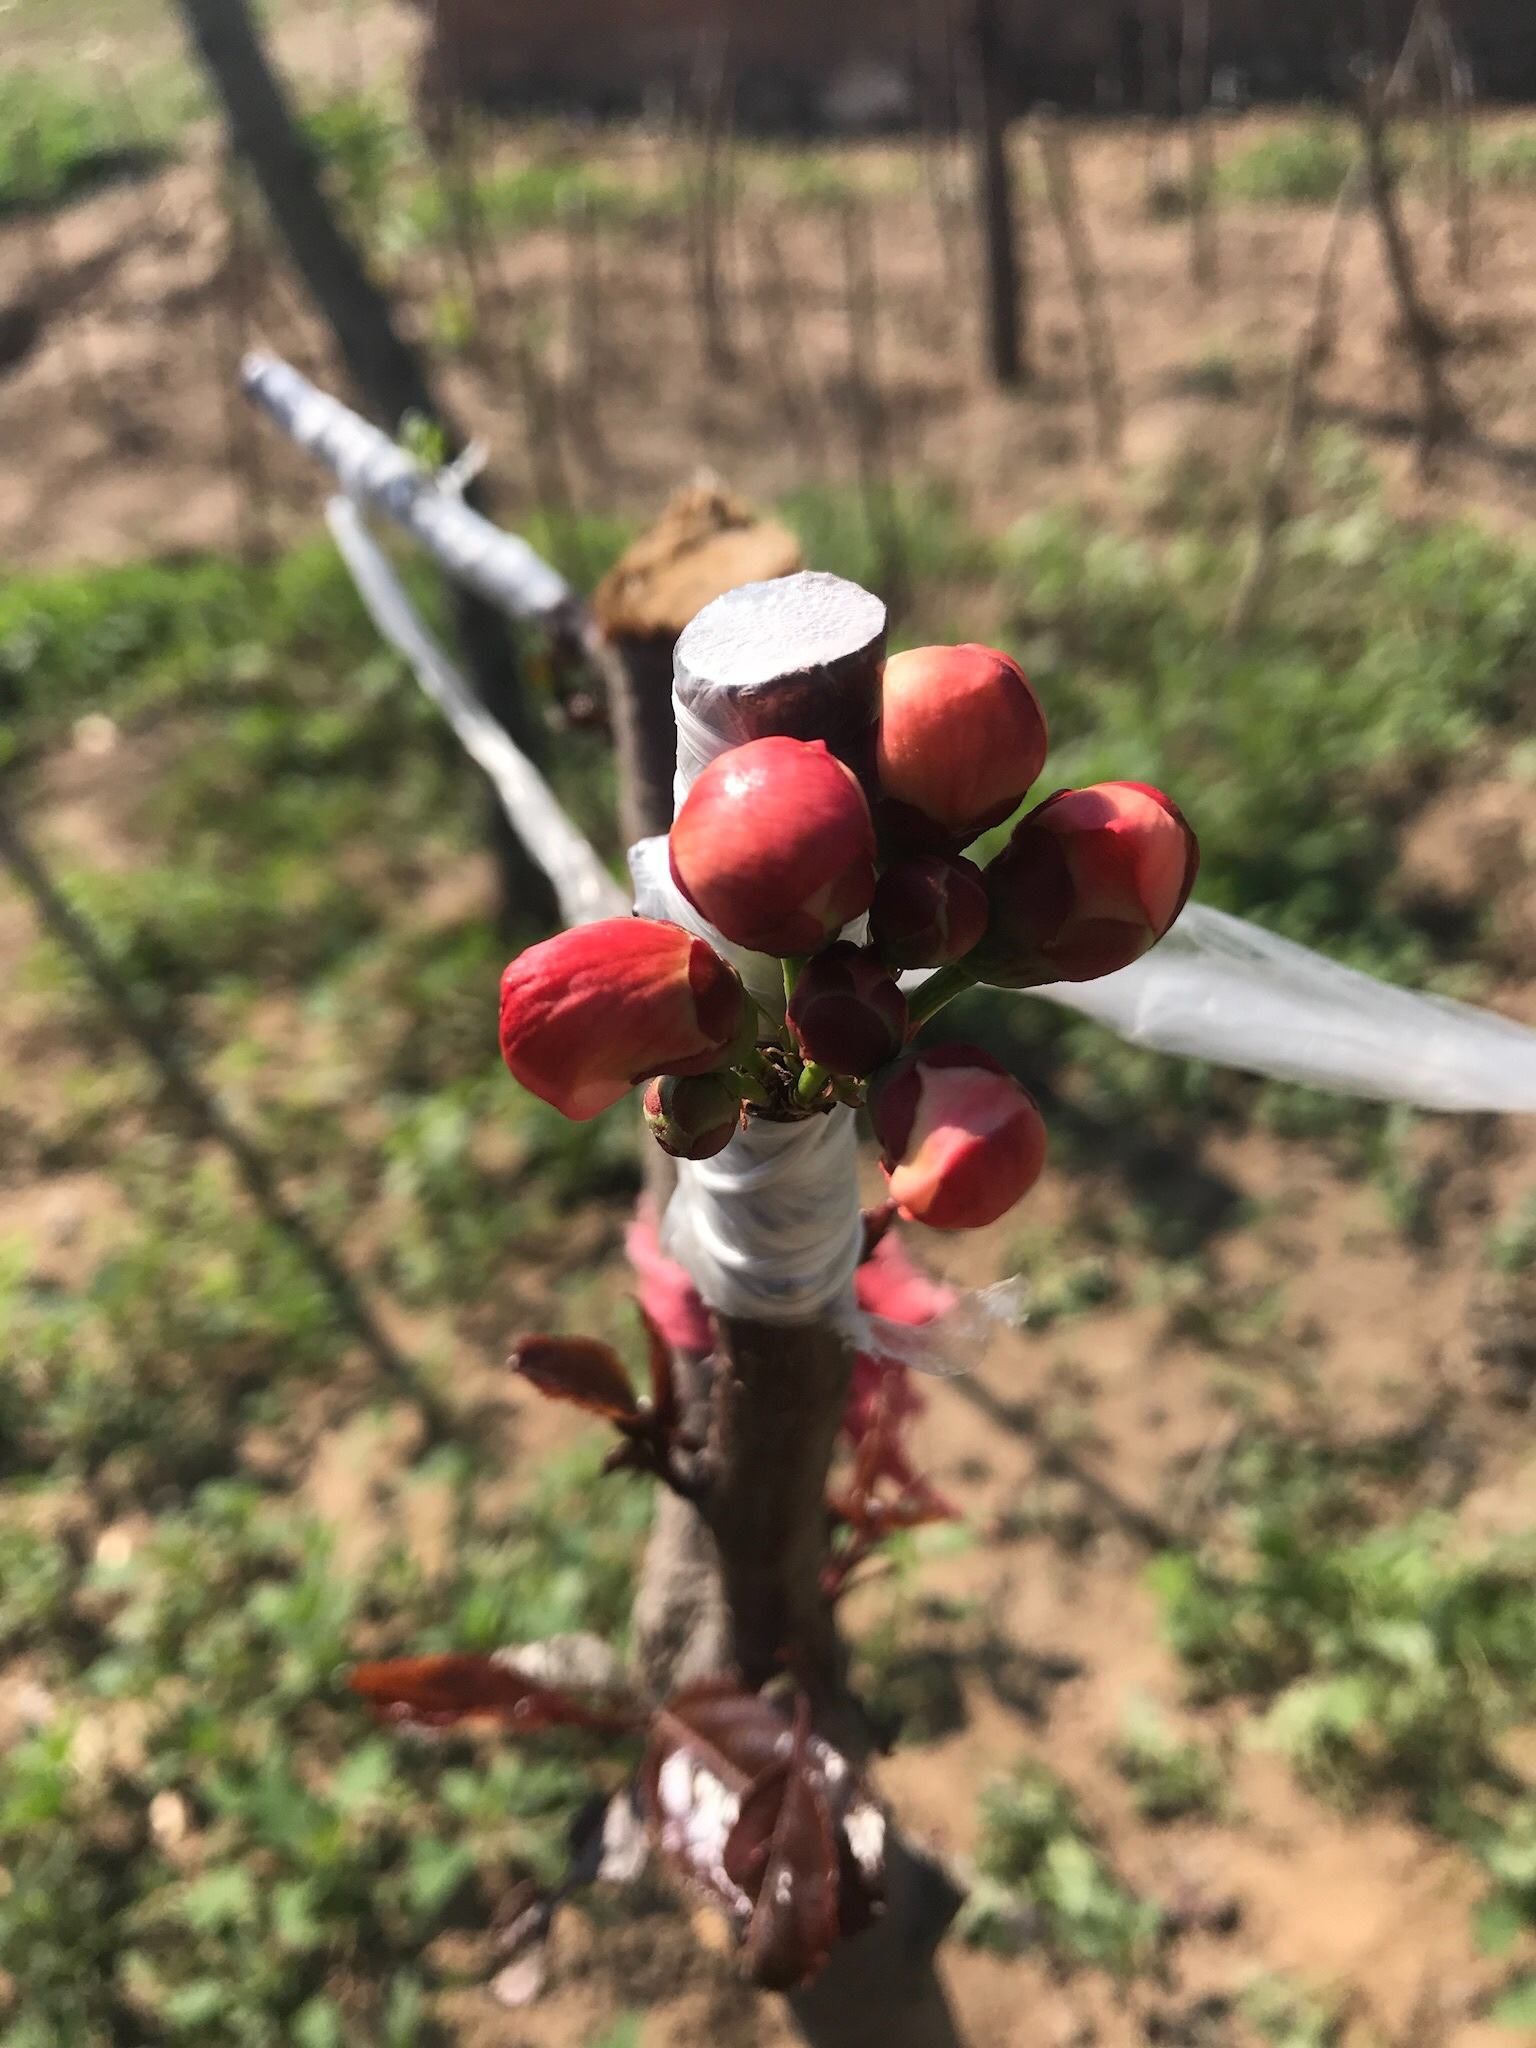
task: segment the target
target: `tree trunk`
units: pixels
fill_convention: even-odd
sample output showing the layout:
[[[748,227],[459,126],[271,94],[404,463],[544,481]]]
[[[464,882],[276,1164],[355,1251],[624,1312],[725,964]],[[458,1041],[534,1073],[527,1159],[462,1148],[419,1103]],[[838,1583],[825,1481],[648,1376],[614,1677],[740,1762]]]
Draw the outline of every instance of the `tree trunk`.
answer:
[[[992,375],[1000,385],[1016,385],[1028,379],[1021,304],[1021,271],[1017,242],[1015,190],[1007,148],[1009,106],[998,0],[974,0],[970,39],[971,74],[970,90],[976,193],[985,256],[987,307],[988,358]]]
[[[734,1665],[753,1686],[786,1669],[806,1688],[821,1732],[859,1761],[870,1748],[861,1713],[846,1684],[846,1656],[820,1580],[827,1553],[826,1485],[853,1362],[848,1339],[824,1316],[786,1324],[718,1314],[716,1355],[687,1369],[682,1387],[691,1425],[708,1439],[705,1487],[697,1506],[668,1495],[660,1502],[634,1612],[638,1665],[653,1694]],[[829,577],[801,577],[732,593],[677,650],[678,691],[693,716],[728,744],[780,733],[826,739],[841,758],[862,764],[873,728],[884,649],[883,613],[863,592]],[[958,2038],[932,1958],[959,1899],[940,1867],[897,1836],[891,1843],[889,1908],[872,1929],[835,1948],[823,1976],[788,2002],[802,2037],[815,2048],[958,2048]],[[859,1196],[850,1176],[846,1202],[856,1211]]]
[[[431,386],[424,364],[395,324],[388,300],[368,273],[362,256],[333,215],[320,186],[316,160],[265,52],[246,0],[177,0],[188,34],[221,100],[234,146],[249,165],[289,255],[324,318],[367,410],[391,433],[412,412],[437,423],[454,446],[459,438]],[[480,698],[523,751],[536,761],[543,755],[542,734],[524,699],[507,622],[484,600],[451,583],[449,590],[459,651]],[[554,907],[546,879],[526,855],[493,799],[491,831],[507,917],[553,923]]]

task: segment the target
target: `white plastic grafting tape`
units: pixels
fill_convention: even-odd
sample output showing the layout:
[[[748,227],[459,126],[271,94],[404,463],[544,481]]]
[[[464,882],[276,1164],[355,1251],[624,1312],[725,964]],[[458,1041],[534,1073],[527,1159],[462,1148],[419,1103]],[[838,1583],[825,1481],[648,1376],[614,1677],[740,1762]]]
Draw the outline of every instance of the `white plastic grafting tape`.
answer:
[[[752,1118],[722,1153],[704,1162],[679,1162],[678,1182],[663,1223],[663,1247],[687,1269],[704,1299],[717,1313],[766,1322],[802,1322],[835,1310],[854,1315],[851,1287],[862,1249],[863,1227],[857,1192],[857,1142],[854,1112],[841,1107],[798,1123],[777,1123]]]
[[[572,925],[629,914],[630,903],[593,848],[568,817],[544,779],[475,696],[466,681],[419,618],[355,504],[338,496],[327,503],[326,520],[378,632],[410,663],[424,691],[438,707],[467,752],[490,778],[510,824],[553,884],[563,917]]]
[[[556,628],[574,625],[582,609],[565,579],[521,538],[498,529],[382,432],[316,387],[283,360],[257,352],[247,356],[241,366],[244,389],[294,441],[330,469],[347,496],[385,514],[409,532],[446,573],[514,617],[538,620]]]

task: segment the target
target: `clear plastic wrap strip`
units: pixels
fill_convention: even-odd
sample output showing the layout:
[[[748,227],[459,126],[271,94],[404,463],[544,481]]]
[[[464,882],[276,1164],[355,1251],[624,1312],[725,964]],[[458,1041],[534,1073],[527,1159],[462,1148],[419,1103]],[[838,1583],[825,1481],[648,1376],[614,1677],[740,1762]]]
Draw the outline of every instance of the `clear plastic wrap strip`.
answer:
[[[706,1162],[679,1162],[678,1182],[663,1225],[663,1247],[688,1270],[705,1302],[718,1313],[764,1322],[802,1322],[834,1310],[853,1335],[853,1279],[863,1247],[863,1222],[857,1194],[857,1139],[854,1112],[841,1107],[798,1123],[778,1123],[752,1118],[724,1151]]]
[[[553,885],[563,917],[572,925],[630,914],[631,904],[589,843],[569,819],[541,775],[479,701],[468,684],[420,620],[356,504],[336,496],[326,506],[327,523],[377,630],[411,666],[422,688],[440,710],[464,748],[489,777],[511,825]]]
[[[1446,1111],[1536,1112],[1536,1030],[1472,1005],[1387,984],[1226,913],[1192,902],[1166,939],[1136,964],[1094,983],[1046,985],[1032,993],[1095,1019],[1132,1044],[1340,1093]]]
[[[981,1288],[956,1291],[952,1301],[938,1316],[920,1325],[906,1324],[850,1306],[837,1311],[836,1321],[857,1351],[936,1377],[951,1377],[970,1370],[1000,1328],[1016,1329],[1027,1319],[1028,1287],[1021,1277],[1015,1276]]]

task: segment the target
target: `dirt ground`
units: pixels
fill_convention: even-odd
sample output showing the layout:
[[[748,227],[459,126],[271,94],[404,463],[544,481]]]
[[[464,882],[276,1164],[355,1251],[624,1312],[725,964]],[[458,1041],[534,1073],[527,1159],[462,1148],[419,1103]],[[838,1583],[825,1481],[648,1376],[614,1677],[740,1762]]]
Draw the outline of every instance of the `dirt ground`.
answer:
[[[943,1970],[970,2040],[1010,2048],[1205,2042],[1209,2002],[1273,1971],[1341,1994],[1350,2042],[1382,2048],[1495,2048],[1510,2036],[1475,2016],[1499,1969],[1474,1953],[1466,1920],[1478,1888],[1466,1860],[1384,1806],[1347,1819],[1306,1794],[1283,1762],[1243,1743],[1229,1709],[1187,1710],[1144,1575],[1152,1545],[1200,1533],[1230,1461],[1267,1414],[1295,1417],[1344,1446],[1425,1426],[1431,1447],[1413,1483],[1426,1505],[1454,1506],[1469,1542],[1528,1525],[1536,1447],[1483,1343],[1493,1304],[1480,1251],[1490,1222],[1536,1185],[1536,1139],[1510,1124],[1444,1121],[1418,1139],[1435,1206],[1432,1245],[1404,1243],[1370,1184],[1339,1182],[1321,1152],[1254,1132],[1211,1140],[1199,1164],[1222,1218],[1203,1247],[1217,1298],[1236,1315],[1278,1292],[1284,1313],[1263,1339],[1271,1371],[1242,1387],[1173,1301],[1132,1301],[996,1345],[968,1377],[930,1385],[923,1462],[984,1540],[926,1565],[912,1634],[953,1656],[960,1697],[950,1730],[890,1758],[879,1781],[913,1829],[960,1858],[973,1849],[977,1793],[1000,1766],[1028,1752],[1060,1771],[1129,1882],[1182,1916],[1167,1982],[1130,1991],[949,1946]],[[1147,218],[1147,140],[1137,129],[1091,127],[1075,137],[1079,169],[1126,393],[1124,468],[1094,454],[1077,323],[1061,252],[1037,198],[1030,219],[1029,299],[1035,379],[1008,396],[982,382],[969,242],[884,144],[861,151],[877,269],[879,417],[892,471],[944,480],[983,530],[1062,500],[1143,517],[1188,473],[1241,478],[1268,441],[1287,357],[1306,317],[1327,219],[1321,208],[1224,208],[1219,287],[1205,296],[1187,278],[1185,224]],[[209,547],[263,549],[315,526],[322,481],[245,410],[233,374],[245,348],[274,348],[334,386],[337,374],[313,322],[254,226],[233,232],[209,138],[190,161],[47,219],[0,225],[0,326],[14,341],[0,368],[0,558],[13,567],[102,562]],[[762,499],[860,472],[845,282],[835,218],[746,193],[728,248],[732,371],[703,369],[683,224],[533,232],[495,246],[480,282],[482,335],[452,370],[453,403],[489,448],[506,518],[537,502],[643,517],[701,464]],[[1365,436],[1405,510],[1452,511],[1523,533],[1536,513],[1536,199],[1479,195],[1475,280],[1452,293],[1431,200],[1412,195],[1426,285],[1455,340],[1448,373],[1473,425],[1426,485],[1412,474],[1414,390],[1370,221],[1355,223],[1337,349],[1321,376],[1322,413]],[[474,2048],[572,2048],[599,2033],[626,1990],[648,2010],[646,2043],[774,2043],[790,2038],[676,1922],[639,1922],[616,1960],[573,1915],[556,1942],[554,1990],[541,2005],[509,2016],[474,1989],[455,1994],[454,2017]],[[1232,1797],[1226,1819],[1149,1827],[1105,1756],[1133,1691],[1229,1751]],[[1414,857],[1452,899],[1470,903],[1528,871],[1536,847],[1522,790],[1489,786],[1427,815]],[[103,1224],[106,1188],[47,1180],[0,1190],[0,1227],[32,1235],[46,1269],[65,1276]],[[138,854],[102,824],[101,765],[66,755],[34,793],[33,829],[60,854],[106,865]],[[60,1058],[33,1004],[8,1001],[0,1012],[0,1066],[46,1090]],[[1114,1191],[1088,1172],[1051,1179],[1035,1200],[1030,1226],[1075,1228]],[[1017,1234],[1002,1226],[941,1252],[947,1273],[984,1282],[1017,1264]],[[459,277],[455,255],[417,257],[398,278],[420,326]],[[10,986],[35,933],[17,898],[0,893],[0,987]],[[357,1489],[327,1481],[317,1452],[315,1490],[342,1522],[357,1514]],[[1536,1022],[1536,977],[1496,992],[1499,1007]],[[599,136],[590,152],[613,167],[654,145]],[[852,1633],[886,1611],[875,1585],[852,1601]],[[120,750],[109,771],[120,809],[137,763]],[[529,1458],[566,1428],[540,1420],[523,1439]]]
[[[1078,315],[1065,260],[1023,138],[1031,381],[1006,394],[986,382],[963,158],[949,145],[865,144],[839,161],[865,199],[873,296],[851,285],[839,210],[785,200],[781,155],[743,149],[721,247],[727,363],[707,361],[686,214],[533,229],[462,250],[438,246],[392,265],[391,281],[423,335],[473,306],[472,330],[452,352],[447,391],[458,416],[486,443],[504,517],[536,505],[645,518],[699,465],[764,500],[809,484],[922,475],[952,489],[965,513],[992,532],[1045,503],[1088,502],[1112,517],[1211,472],[1241,499],[1274,427],[1283,375],[1309,314],[1328,217],[1325,207],[1223,205],[1218,285],[1203,293],[1189,279],[1187,223],[1149,217],[1148,187],[1179,172],[1178,144],[1129,122],[1074,125],[1078,177],[1125,398],[1123,461],[1108,465],[1096,452]],[[333,388],[344,388],[332,354],[249,206],[229,211],[213,134],[204,132],[190,161],[47,219],[0,223],[0,431],[9,457],[0,481],[0,559],[43,564],[209,545],[261,548],[314,524],[319,479],[238,400],[235,369],[246,348],[276,349]],[[1470,507],[1494,525],[1520,527],[1536,509],[1536,403],[1524,367],[1536,321],[1536,262],[1528,196],[1479,192],[1472,283],[1451,287],[1444,210],[1424,180],[1403,199],[1426,294],[1454,341],[1449,379],[1470,423],[1426,485],[1415,479],[1411,445],[1418,393],[1371,218],[1357,216],[1349,233],[1335,346],[1319,380],[1320,418],[1346,424],[1369,441],[1407,510]],[[603,179],[654,188],[687,164],[663,137],[601,133],[540,146],[547,160],[573,148]],[[1245,149],[1289,117],[1254,114],[1220,125],[1218,154]],[[528,159],[514,144],[497,161]]]

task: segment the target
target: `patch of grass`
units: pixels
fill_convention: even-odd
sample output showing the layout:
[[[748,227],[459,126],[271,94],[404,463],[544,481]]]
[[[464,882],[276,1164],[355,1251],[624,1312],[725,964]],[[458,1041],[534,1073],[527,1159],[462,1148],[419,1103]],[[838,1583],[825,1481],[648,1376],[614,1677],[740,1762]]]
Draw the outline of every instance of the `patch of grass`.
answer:
[[[982,1831],[976,1863],[985,1881],[962,1912],[962,1933],[976,1945],[1015,1950],[1037,1938],[1058,1969],[1101,1968],[1124,1980],[1154,1955],[1163,1930],[1159,1909],[1124,1888],[1085,1829],[1069,1791],[1042,1766],[1028,1762],[984,1791],[981,1806]]]
[[[1528,1272],[1536,1262],[1536,1196],[1527,1196],[1513,1214],[1502,1220],[1488,1236],[1486,1250],[1489,1265],[1497,1272],[1510,1277]]]
[[[1137,1810],[1147,1821],[1158,1824],[1189,1817],[1209,1818],[1221,1811],[1224,1776],[1219,1760],[1197,1742],[1178,1739],[1165,1719],[1148,1700],[1136,1700],[1128,1709],[1112,1756],[1116,1767],[1132,1788]]]
[[[1474,142],[1471,158],[1472,173],[1477,182],[1501,190],[1528,191],[1536,188],[1536,131],[1518,131],[1479,139]]]
[[[1320,1998],[1285,1976],[1273,1975],[1263,1977],[1248,1988],[1241,2002],[1242,2012],[1262,2040],[1272,2048],[1336,2048],[1343,2036],[1344,2017],[1333,2002]]]
[[[1302,127],[1269,135],[1230,155],[1220,166],[1217,183],[1230,198],[1259,203],[1295,205],[1321,205],[1336,197],[1358,153],[1344,128],[1321,116]]]
[[[893,500],[893,533],[906,577],[931,593],[946,584],[985,577],[996,567],[993,547],[969,525],[951,493],[930,485],[902,486]],[[872,519],[866,498],[845,486],[806,486],[780,500],[779,513],[803,542],[806,560],[817,567],[879,589],[886,564],[885,541]]]
[[[455,234],[455,207],[480,229],[504,235],[558,226],[583,216],[610,224],[628,224],[676,212],[682,203],[680,189],[670,184],[648,187],[620,179],[578,157],[564,157],[490,170],[475,178],[465,191],[457,191],[450,180],[437,175],[419,184],[406,202],[404,220],[410,235],[417,240],[441,241]]]
[[[1178,389],[1186,395],[1226,401],[1238,399],[1242,394],[1241,379],[1237,363],[1230,351],[1217,347],[1210,347],[1178,374]]]
[[[403,1548],[387,1547],[359,1571],[341,1567],[330,1531],[245,1482],[204,1487],[129,1560],[80,1575],[76,1609],[93,1649],[47,1724],[0,1759],[0,1859],[12,1880],[0,1898],[0,1961],[15,1983],[9,2039],[95,2045],[169,2030],[223,2048],[261,2039],[432,2042],[431,1977],[415,1960],[441,1930],[485,1925],[510,1872],[561,1868],[565,1821],[587,1782],[577,1744],[482,1752],[466,1741],[429,1751],[371,1731],[335,1676],[364,1640],[388,1648],[489,1647],[579,1625],[612,1630],[621,1620],[644,1504],[639,1488],[596,1488],[595,1458],[549,1473],[530,1504],[486,1525],[473,1459],[445,1469],[463,1539],[446,1569],[427,1573]]]
[[[1320,1790],[1348,1803],[1385,1788],[1399,1791],[1428,1819],[1453,1826],[1472,1786],[1498,1780],[1497,1745],[1504,1731],[1524,1717],[1536,1675],[1536,1561],[1520,1551],[1471,1560],[1457,1555],[1441,1522],[1430,1517],[1333,1542],[1320,1540],[1289,1512],[1260,1508],[1253,1523],[1250,1567],[1235,1578],[1187,1555],[1165,1555],[1152,1568],[1168,1635],[1202,1699],[1238,1693],[1268,1701],[1264,1732]]]
[[[54,208],[111,183],[150,174],[168,159],[171,147],[165,135],[146,133],[124,101],[111,102],[101,88],[53,69],[41,71],[17,68],[0,75],[0,216]]]

